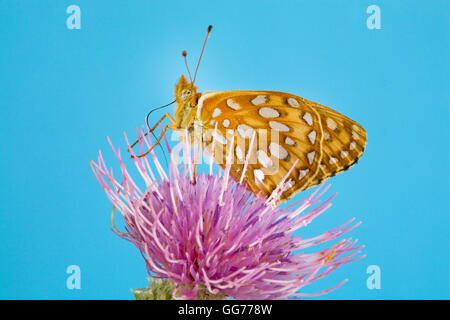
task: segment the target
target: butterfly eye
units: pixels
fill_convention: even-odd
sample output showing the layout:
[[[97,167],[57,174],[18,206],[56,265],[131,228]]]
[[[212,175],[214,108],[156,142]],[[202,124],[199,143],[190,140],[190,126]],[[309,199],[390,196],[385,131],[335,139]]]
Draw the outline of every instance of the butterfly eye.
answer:
[[[182,91],[181,94],[181,98],[182,100],[186,100],[191,97],[192,93],[192,90],[188,89],[186,89]]]

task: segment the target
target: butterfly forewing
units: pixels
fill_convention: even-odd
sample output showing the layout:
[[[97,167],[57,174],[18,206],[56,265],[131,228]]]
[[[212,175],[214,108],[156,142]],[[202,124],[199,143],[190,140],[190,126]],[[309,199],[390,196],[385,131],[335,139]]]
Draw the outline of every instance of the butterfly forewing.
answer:
[[[247,155],[250,154],[249,163],[245,173],[245,182],[253,192],[269,196],[292,168],[289,178],[292,182],[290,188],[282,194],[281,200],[286,200],[296,193],[318,184],[325,179],[347,169],[358,160],[364,150],[366,142],[366,132],[359,124],[329,108],[288,93],[269,91],[228,91],[203,94],[199,101],[198,117],[206,130],[212,130],[216,127],[214,160],[224,167],[226,155],[231,154],[233,162],[230,173],[236,180],[240,180]],[[250,150],[250,141],[254,134],[256,138]],[[230,150],[232,138],[234,148]]]

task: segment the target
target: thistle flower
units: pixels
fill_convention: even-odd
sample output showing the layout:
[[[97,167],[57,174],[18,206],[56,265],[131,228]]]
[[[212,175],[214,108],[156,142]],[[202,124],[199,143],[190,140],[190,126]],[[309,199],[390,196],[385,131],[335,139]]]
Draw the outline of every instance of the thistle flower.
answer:
[[[144,190],[133,180],[124,163],[119,149],[115,149],[108,138],[110,144],[119,162],[123,179],[121,183],[115,179],[112,169],[108,170],[100,151],[97,163],[91,161],[92,169],[108,197],[124,218],[126,232],[122,232],[113,227],[113,231],[121,237],[133,243],[140,251],[145,260],[148,272],[153,278],[170,280],[174,286],[172,297],[178,299],[195,299],[209,295],[239,299],[283,299],[324,294],[342,285],[346,280],[333,287],[318,293],[307,294],[302,291],[303,287],[327,275],[340,266],[363,257],[355,245],[357,240],[345,239],[325,249],[312,253],[304,253],[306,249],[336,238],[356,227],[359,223],[351,225],[354,219],[334,229],[309,239],[295,237],[292,233],[305,226],[331,206],[330,201],[334,195],[323,202],[319,200],[329,187],[319,186],[312,195],[285,208],[281,208],[275,204],[282,191],[289,187],[289,181],[283,181],[271,197],[266,199],[256,196],[243,185],[229,178],[229,163],[221,175],[212,175],[212,162],[210,166],[210,173],[196,173],[193,149],[185,143],[183,157],[179,156],[179,148],[171,153],[168,176],[152,151],[147,157],[137,158],[132,150],[125,134],[126,141],[134,163],[145,184]],[[142,132],[138,133],[140,150],[151,146],[151,142]],[[157,170],[151,168],[150,161]]]

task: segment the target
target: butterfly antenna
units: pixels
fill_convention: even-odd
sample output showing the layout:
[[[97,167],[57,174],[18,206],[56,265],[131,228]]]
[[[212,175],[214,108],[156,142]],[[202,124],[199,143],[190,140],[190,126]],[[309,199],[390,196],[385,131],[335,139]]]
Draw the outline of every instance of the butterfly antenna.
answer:
[[[192,81],[192,79],[190,71],[188,67],[187,60],[187,53],[184,49],[182,52],[182,54],[184,58],[185,64],[190,80],[191,83]]]
[[[195,70],[194,78],[193,83],[195,82],[196,77],[199,65],[204,51],[204,49],[206,45],[207,40],[210,34],[212,29],[212,25],[209,25],[208,28],[205,40],[199,58],[196,69]]]

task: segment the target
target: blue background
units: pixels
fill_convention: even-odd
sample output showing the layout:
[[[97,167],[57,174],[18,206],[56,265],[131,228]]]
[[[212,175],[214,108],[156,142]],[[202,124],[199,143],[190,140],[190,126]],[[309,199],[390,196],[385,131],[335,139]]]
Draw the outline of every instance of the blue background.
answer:
[[[348,278],[347,284],[322,299],[450,299],[449,254],[449,112],[449,1],[219,1],[26,1],[0,0],[0,130],[1,146],[0,169],[0,299],[133,299],[129,289],[146,286],[146,269],[140,253],[130,244],[110,232],[110,204],[87,163],[102,149],[108,165],[118,168],[106,140],[108,134],[115,145],[124,148],[123,131],[134,137],[135,127],[141,125],[150,107],[164,104],[172,100],[174,84],[185,70],[180,51],[187,49],[192,69],[199,55],[207,24],[215,25],[196,82],[200,90],[265,89],[291,92],[336,109],[361,123],[368,132],[368,146],[359,164],[347,172],[332,179],[332,191],[339,191],[332,208],[301,232],[301,236],[316,235],[355,217],[364,223],[350,234],[365,244],[366,258],[342,267],[332,275],[306,288],[304,292],[318,292]],[[81,290],[67,290],[66,285],[66,267],[73,264],[81,267]],[[81,30],[68,30],[66,9],[71,3],[81,7]],[[381,9],[381,30],[368,30],[366,7],[376,3]],[[381,290],[368,290],[366,267],[377,264],[381,269]]]

